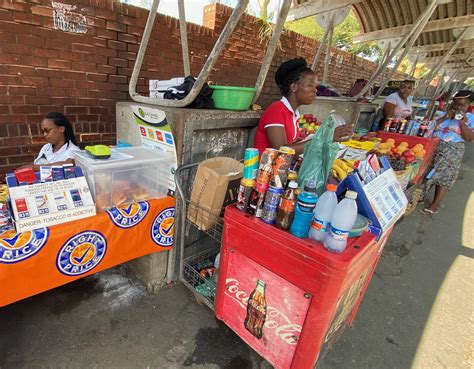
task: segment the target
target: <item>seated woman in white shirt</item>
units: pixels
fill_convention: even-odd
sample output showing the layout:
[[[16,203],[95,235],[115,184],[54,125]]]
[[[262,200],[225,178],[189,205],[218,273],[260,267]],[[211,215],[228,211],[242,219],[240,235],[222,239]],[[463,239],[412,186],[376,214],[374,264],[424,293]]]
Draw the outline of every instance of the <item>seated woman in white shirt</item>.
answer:
[[[67,163],[74,163],[72,152],[79,150],[72,126],[68,119],[61,113],[56,112],[48,113],[40,124],[40,130],[47,142],[41,149],[38,156],[34,161],[33,170],[39,170],[39,165],[61,165]]]
[[[413,91],[415,83],[413,80],[404,80],[397,91],[387,96],[380,109],[379,113],[376,118],[373,125],[372,130],[377,131],[383,127],[383,123],[386,119],[393,118],[406,119],[410,117],[412,113],[412,97],[411,95]]]

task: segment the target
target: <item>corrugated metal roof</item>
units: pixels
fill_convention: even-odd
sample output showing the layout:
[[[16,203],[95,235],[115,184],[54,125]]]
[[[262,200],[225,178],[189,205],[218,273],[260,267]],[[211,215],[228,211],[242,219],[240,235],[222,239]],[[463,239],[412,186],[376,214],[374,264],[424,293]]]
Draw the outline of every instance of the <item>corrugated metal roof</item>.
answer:
[[[409,26],[413,24],[427,6],[429,0],[363,0],[352,4],[353,8],[361,26],[362,34],[356,38],[363,42],[367,40],[378,40],[390,37],[399,37],[405,34]],[[473,0],[454,0],[448,3],[438,5],[424,29],[416,41],[414,47],[414,52],[418,49],[423,52],[423,56],[434,62],[442,57],[456,39],[453,31],[467,27],[474,27]],[[450,65],[455,65],[454,60],[470,57],[471,61],[468,65],[474,65],[474,56],[472,52],[474,48],[474,38],[469,39],[464,38],[460,45],[453,53]],[[294,0],[292,6],[296,7],[313,2],[314,0]],[[464,63],[464,67],[468,66]]]

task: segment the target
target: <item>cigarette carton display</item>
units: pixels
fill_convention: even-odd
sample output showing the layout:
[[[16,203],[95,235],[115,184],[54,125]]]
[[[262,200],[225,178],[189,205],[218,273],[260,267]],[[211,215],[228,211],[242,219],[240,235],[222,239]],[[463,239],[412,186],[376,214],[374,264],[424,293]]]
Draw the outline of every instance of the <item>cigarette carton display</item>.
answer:
[[[31,172],[27,181],[17,181],[16,175],[10,174],[6,176],[11,202],[12,211],[16,229],[19,232],[40,228],[92,216],[96,214],[95,206],[86,179],[80,170],[71,165],[66,165],[65,168],[58,166],[49,167],[45,166],[40,168],[39,176],[42,181],[34,181],[28,184],[31,179]],[[20,179],[26,179],[21,174]]]

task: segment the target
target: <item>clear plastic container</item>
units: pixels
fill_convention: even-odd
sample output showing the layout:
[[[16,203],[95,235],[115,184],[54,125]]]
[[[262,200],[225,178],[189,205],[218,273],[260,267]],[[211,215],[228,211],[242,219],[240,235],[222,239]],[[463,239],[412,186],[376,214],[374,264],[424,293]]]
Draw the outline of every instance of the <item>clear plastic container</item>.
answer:
[[[104,209],[132,202],[164,197],[167,195],[167,181],[168,177],[166,159],[160,158],[158,153],[150,149],[139,147],[129,147],[125,148],[114,148],[110,159],[95,160],[83,151],[75,153],[76,165],[81,167],[89,185],[94,200],[98,209]]]

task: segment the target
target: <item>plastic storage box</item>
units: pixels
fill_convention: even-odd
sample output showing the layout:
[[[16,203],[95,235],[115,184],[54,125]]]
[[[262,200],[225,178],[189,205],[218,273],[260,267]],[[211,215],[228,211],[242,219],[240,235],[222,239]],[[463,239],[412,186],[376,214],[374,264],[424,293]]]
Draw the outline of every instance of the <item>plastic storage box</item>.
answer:
[[[130,202],[165,197],[167,193],[167,178],[165,159],[159,157],[158,153],[152,150],[140,147],[113,148],[111,159],[102,160],[94,159],[83,152],[75,154],[76,165],[81,166],[98,209],[105,209],[114,206],[119,206]]]

